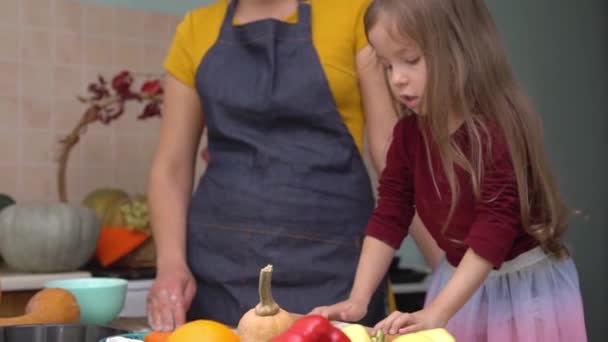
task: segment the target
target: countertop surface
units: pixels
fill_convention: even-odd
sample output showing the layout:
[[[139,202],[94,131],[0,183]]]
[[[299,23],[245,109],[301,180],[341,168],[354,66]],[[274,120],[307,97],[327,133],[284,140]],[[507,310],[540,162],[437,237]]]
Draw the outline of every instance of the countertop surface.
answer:
[[[143,332],[151,330],[148,324],[146,317],[122,317],[117,319],[110,323],[110,326],[117,329],[121,329],[133,332]]]
[[[55,273],[35,273],[19,271],[10,268],[6,264],[2,263],[0,266],[0,288],[4,291],[17,291],[38,290],[43,288],[45,283],[52,280],[91,277],[91,273],[86,271],[61,272]]]

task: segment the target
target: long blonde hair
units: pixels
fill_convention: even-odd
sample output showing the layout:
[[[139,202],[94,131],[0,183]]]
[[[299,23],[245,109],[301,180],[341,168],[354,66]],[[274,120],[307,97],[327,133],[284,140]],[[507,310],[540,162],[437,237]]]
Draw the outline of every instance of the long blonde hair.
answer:
[[[419,121],[428,152],[430,139],[437,146],[452,197],[450,210],[444,229],[448,226],[454,212],[460,191],[455,172],[454,165],[459,166],[469,174],[475,197],[480,200],[480,185],[483,179],[484,157],[491,150],[489,146],[488,123],[496,124],[504,135],[515,172],[522,224],[525,231],[539,241],[544,250],[556,256],[568,254],[561,241],[567,227],[568,211],[560,195],[555,178],[551,171],[543,145],[542,126],[540,119],[515,80],[493,19],[483,0],[374,0],[365,14],[365,24],[367,32],[377,23],[380,17],[394,29],[393,33],[409,38],[416,42],[424,55],[427,67],[427,83],[422,106],[425,110]],[[446,108],[462,115],[464,128],[469,138],[469,151],[464,151],[451,139],[448,128],[448,117]]]

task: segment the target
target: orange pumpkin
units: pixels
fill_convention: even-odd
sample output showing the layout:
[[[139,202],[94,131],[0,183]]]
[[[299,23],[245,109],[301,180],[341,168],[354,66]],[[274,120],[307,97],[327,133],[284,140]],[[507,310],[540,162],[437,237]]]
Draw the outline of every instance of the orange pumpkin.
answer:
[[[185,324],[179,327],[172,333],[170,335],[167,342],[198,342],[202,341],[209,342],[240,342],[239,338],[230,328],[223,324],[215,321],[199,319]]]

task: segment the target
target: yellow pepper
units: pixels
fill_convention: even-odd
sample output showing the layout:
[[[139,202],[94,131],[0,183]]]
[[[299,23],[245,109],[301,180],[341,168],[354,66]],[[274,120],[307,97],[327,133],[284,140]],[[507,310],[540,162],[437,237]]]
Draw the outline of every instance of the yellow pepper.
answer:
[[[393,342],[455,342],[455,338],[444,329],[440,328],[436,328],[403,335],[393,340]]]
[[[371,337],[368,333],[367,328],[359,324],[349,324],[341,329],[347,336],[351,342],[384,342],[384,335],[382,331],[378,330],[375,336]]]

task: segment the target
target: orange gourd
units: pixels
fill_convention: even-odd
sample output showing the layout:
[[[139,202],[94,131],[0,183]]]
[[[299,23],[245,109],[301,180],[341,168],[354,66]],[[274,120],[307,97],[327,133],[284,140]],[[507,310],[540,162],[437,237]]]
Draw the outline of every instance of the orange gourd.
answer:
[[[271,285],[272,265],[268,265],[260,271],[259,286],[259,292],[260,302],[253,308],[243,315],[238,324],[237,330],[242,342],[267,342],[280,335],[288,329],[294,323],[294,317],[289,313],[281,308],[273,299]]]
[[[215,321],[199,319],[199,320],[191,321],[179,327],[171,333],[167,341],[168,342],[240,342],[239,338],[230,328],[223,324]]]
[[[0,318],[0,326],[32,324],[49,324],[78,323],[80,319],[80,309],[76,298],[67,290],[56,288],[47,288],[36,293],[28,302],[24,315],[15,317],[5,318]]]

